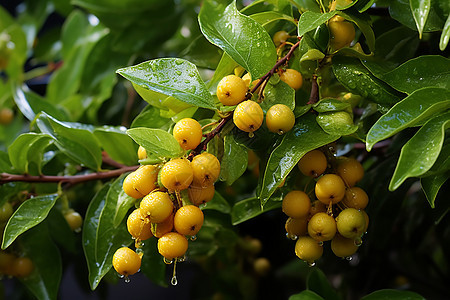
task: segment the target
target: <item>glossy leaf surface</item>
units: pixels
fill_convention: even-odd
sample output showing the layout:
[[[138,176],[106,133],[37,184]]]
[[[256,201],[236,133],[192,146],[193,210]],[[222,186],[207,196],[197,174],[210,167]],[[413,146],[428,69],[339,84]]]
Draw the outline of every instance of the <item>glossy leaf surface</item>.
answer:
[[[34,163],[37,167],[40,174],[41,167],[44,151],[53,141],[52,137],[48,135],[44,134],[39,134],[29,132],[31,133],[25,133],[19,136],[8,148],[9,157],[12,165],[18,171],[22,173],[29,173],[29,164]]]
[[[238,202],[233,206],[231,212],[232,224],[236,225],[253,218],[261,214],[272,210],[281,208],[281,201],[266,201],[264,208],[261,205],[261,201],[256,197],[252,197],[254,198],[249,198]]]
[[[245,171],[247,167],[248,159],[248,154],[247,149],[243,146],[237,143],[232,135],[227,135],[224,139],[224,150],[223,156],[221,161],[220,180],[226,181],[229,186],[242,175]]]
[[[138,144],[142,146],[147,150],[151,152],[147,154],[153,154],[159,157],[168,157],[166,158],[178,157],[183,154],[183,150],[178,143],[174,137],[169,133],[165,131],[160,129],[144,128],[133,128],[128,130],[127,129],[127,134]]]

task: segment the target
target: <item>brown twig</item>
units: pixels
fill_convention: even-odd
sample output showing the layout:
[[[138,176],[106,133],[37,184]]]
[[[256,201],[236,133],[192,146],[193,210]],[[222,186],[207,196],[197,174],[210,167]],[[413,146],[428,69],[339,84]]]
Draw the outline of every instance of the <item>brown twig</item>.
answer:
[[[102,154],[102,162],[116,168],[122,168],[127,166],[125,165],[120,163],[112,159],[107,153],[103,151]]]
[[[308,102],[307,104],[314,104],[318,102],[319,100],[319,90],[317,80],[317,76],[315,75],[313,75],[312,80],[312,84],[309,101]]]

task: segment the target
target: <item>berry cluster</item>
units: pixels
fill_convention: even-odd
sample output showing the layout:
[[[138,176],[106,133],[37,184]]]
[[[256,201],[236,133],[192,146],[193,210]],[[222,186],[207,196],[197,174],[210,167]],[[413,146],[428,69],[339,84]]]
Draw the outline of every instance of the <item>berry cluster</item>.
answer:
[[[220,161],[212,154],[203,151],[203,153],[186,157],[175,158],[161,165],[143,165],[126,177],[123,182],[123,189],[126,194],[137,199],[142,198],[138,207],[128,216],[127,227],[129,232],[135,240],[136,252],[126,247],[118,249],[113,258],[113,265],[117,272],[124,276],[132,275],[139,270],[143,253],[140,249],[143,241],[153,237],[158,239],[157,247],[165,262],[170,263],[183,261],[188,247],[187,235],[192,240],[196,240],[196,235],[203,225],[204,217],[203,213],[199,206],[212,200],[215,192],[214,183],[218,179],[220,171]],[[192,150],[198,147],[202,139],[202,126],[195,120],[188,117],[177,122],[173,129],[173,135],[183,149]],[[146,157],[146,151],[141,146],[138,151],[138,155],[141,160]],[[171,284],[176,284],[175,275]]]
[[[350,258],[362,243],[362,237],[368,226],[368,216],[364,209],[368,203],[368,197],[364,190],[354,185],[363,178],[364,170],[361,164],[353,158],[341,157],[336,158],[330,154],[330,162],[322,151],[317,149],[309,152],[299,161],[298,166],[302,174],[316,179],[314,191],[317,200],[311,201],[307,193],[297,190],[290,191],[282,200],[282,211],[289,217],[286,222],[285,227],[288,237],[296,240],[295,252],[298,257],[311,265],[323,255],[323,242],[331,240],[331,250],[337,257]]]
[[[24,278],[28,276],[32,273],[34,269],[34,265],[31,259],[27,257],[17,256],[14,254],[4,251],[0,251],[0,275],[10,276],[14,276],[18,278]]]

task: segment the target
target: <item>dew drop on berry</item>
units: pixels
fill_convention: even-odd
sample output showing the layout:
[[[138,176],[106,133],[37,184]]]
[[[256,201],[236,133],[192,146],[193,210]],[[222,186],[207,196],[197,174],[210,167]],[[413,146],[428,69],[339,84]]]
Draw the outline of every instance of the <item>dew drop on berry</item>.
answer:
[[[178,262],[182,262],[186,261],[186,256],[184,255],[180,257],[179,256],[176,260],[178,264]]]
[[[135,251],[138,255],[144,252],[142,248],[141,247],[143,246],[143,242],[142,244],[141,242],[140,247],[136,247],[136,251]]]
[[[319,241],[318,244],[319,246],[323,246],[324,242],[323,244],[323,241]]]
[[[348,256],[344,258],[348,261],[350,261],[354,258],[352,256]]]
[[[287,233],[286,234],[286,238],[296,241],[295,240],[299,239],[298,238],[298,236],[293,234]]]
[[[307,262],[307,263],[309,267],[313,267],[317,264],[314,262]]]
[[[284,131],[280,129],[279,131],[278,129],[278,134],[281,135],[285,134],[284,133]]]
[[[356,238],[354,241],[355,246],[359,246],[358,247],[362,245],[363,242],[361,238]]]
[[[80,233],[82,229],[83,228],[79,227],[75,229],[74,232],[79,233]]]
[[[195,235],[191,236],[190,239],[191,241],[195,241],[197,238],[197,236]]]
[[[252,132],[251,132],[248,134],[249,138],[253,138],[254,137],[254,133]]]
[[[117,276],[121,279],[123,279],[125,276],[118,273],[117,272]]]
[[[129,283],[131,281],[129,277],[127,276],[124,277],[124,282],[127,283]]]
[[[170,260],[164,257],[163,260],[165,264],[169,264],[168,265],[173,263],[173,261],[171,258]]]
[[[178,282],[176,276],[173,276],[171,280],[171,284],[174,286],[176,286]]]

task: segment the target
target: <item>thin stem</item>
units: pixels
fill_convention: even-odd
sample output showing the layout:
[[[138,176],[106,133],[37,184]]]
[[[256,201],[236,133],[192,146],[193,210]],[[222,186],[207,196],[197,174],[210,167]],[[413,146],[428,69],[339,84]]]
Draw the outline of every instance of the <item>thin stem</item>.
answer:
[[[307,104],[314,104],[318,102],[319,98],[319,90],[317,80],[317,76],[315,75],[313,75],[312,80],[312,84],[309,101],[308,102]]]

